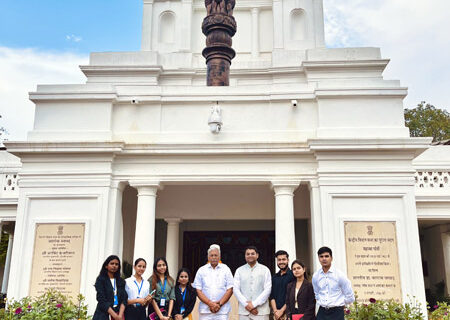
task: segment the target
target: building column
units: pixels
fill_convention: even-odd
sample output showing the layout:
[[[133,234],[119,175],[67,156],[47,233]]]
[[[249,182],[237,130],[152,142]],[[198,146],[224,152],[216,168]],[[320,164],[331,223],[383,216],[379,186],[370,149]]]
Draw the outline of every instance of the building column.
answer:
[[[182,18],[181,37],[181,50],[187,52],[191,52],[191,45],[192,31],[191,33],[192,25],[192,17],[193,13],[192,4],[192,0],[182,0],[182,15],[181,20]]]
[[[134,256],[133,262],[139,258],[144,258],[147,262],[147,268],[145,273],[143,276],[145,280],[151,275],[154,257],[155,237],[156,200],[157,194],[159,187],[159,183],[149,184],[135,184],[131,183],[129,184],[137,188],[138,192],[138,198],[135,235]]]
[[[6,293],[7,291],[9,278],[11,262],[12,254],[13,243],[14,239],[14,235],[10,233],[9,238],[7,253],[5,263],[3,278],[1,291],[2,293]]]
[[[316,254],[319,248],[323,246],[322,229],[322,218],[321,207],[320,192],[319,185],[317,180],[313,180],[308,184],[310,195],[310,200],[311,230],[311,248],[312,246],[311,255],[313,269],[312,271],[316,270],[320,267],[318,259]]]
[[[112,254],[117,255],[122,259],[122,250],[123,244],[122,231],[123,227],[122,210],[122,205],[123,191],[125,187],[125,183],[118,181],[113,181],[111,185],[109,193],[108,214],[107,229],[113,232],[108,232],[106,236],[105,252],[105,256],[108,256]]]
[[[260,53],[259,42],[259,8],[253,8],[251,9],[252,17],[252,45],[251,50],[252,58],[258,58]]]
[[[290,261],[296,260],[296,243],[295,230],[294,207],[294,192],[298,187],[300,183],[285,184],[287,183],[280,184],[272,182],[272,186],[275,193],[275,251],[284,250],[288,252]]]
[[[179,254],[179,226],[182,219],[178,218],[168,218],[164,220],[167,222],[167,231],[166,254],[166,258],[168,265],[170,273],[175,274],[178,272],[178,268],[179,264],[178,260]]]
[[[282,49],[284,48],[283,29],[284,29],[283,22],[283,4],[282,0],[273,0],[273,24],[274,28],[273,33],[273,39],[274,43],[273,45],[274,49]]]
[[[152,26],[153,4],[154,0],[144,0],[143,7],[142,33],[141,50],[144,51],[151,51],[152,49]]]
[[[446,279],[444,279],[446,284],[447,295],[450,295],[450,232],[442,233],[441,237],[443,246],[444,270],[445,270]]]

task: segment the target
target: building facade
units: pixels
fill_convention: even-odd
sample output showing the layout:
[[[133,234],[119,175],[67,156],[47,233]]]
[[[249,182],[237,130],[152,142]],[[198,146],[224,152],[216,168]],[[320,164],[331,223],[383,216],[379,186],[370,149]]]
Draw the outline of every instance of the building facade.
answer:
[[[223,261],[234,267],[243,263],[242,249],[249,244],[260,246],[264,263],[274,268],[273,251],[282,249],[303,260],[312,270],[318,267],[315,251],[324,244],[334,249],[335,264],[347,272],[350,262],[345,225],[356,222],[393,223],[397,258],[394,265],[399,275],[400,299],[406,301],[412,295],[425,305],[425,282],[428,289],[442,280],[449,284],[450,252],[450,159],[448,146],[429,147],[431,138],[410,138],[403,117],[403,100],[408,90],[397,81],[384,79],[382,74],[389,61],[382,57],[378,48],[325,48],[324,37],[323,5],[321,0],[239,0],[234,11],[239,31],[233,39],[237,55],[232,65],[230,87],[205,87],[205,64],[201,53],[205,39],[201,31],[202,18],[206,15],[203,0],[144,0],[142,51],[91,53],[89,65],[79,67],[86,76],[86,83],[73,85],[39,85],[29,98],[36,104],[34,127],[27,140],[5,143],[8,151],[20,158],[19,188],[7,190],[15,194],[10,203],[2,202],[2,212],[18,212],[1,218],[5,225],[14,223],[7,290],[9,297],[24,297],[37,285],[31,275],[35,270],[37,226],[41,224],[80,224],[84,226],[78,290],[86,296],[92,309],[95,305],[94,283],[102,262],[109,254],[117,254],[129,263],[142,256],[151,264],[156,256],[166,256],[172,274],[183,265],[195,269],[206,261],[206,246],[215,241],[223,246]],[[221,133],[212,133],[207,120],[214,110],[220,113]],[[2,172],[7,185],[15,185],[18,169]],[[424,284],[422,261],[427,265]]]

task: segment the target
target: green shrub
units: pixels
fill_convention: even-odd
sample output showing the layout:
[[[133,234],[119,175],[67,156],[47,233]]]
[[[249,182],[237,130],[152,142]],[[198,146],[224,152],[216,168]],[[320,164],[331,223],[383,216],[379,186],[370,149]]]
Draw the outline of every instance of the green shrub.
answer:
[[[348,320],[384,320],[388,319],[397,320],[423,320],[424,318],[420,304],[414,299],[412,302],[403,304],[396,302],[393,300],[376,300],[372,298],[369,304],[365,304],[355,301],[349,308],[345,310],[345,318]]]
[[[434,320],[450,320],[450,305],[446,302],[437,302],[434,306],[429,308],[430,312],[429,319]]]
[[[18,319],[27,320],[87,320],[92,318],[87,316],[87,306],[82,295],[78,296],[75,302],[68,297],[56,291],[51,290],[36,298],[26,297],[18,301],[10,300],[7,303],[8,307],[7,310],[0,310],[0,320],[14,320]]]

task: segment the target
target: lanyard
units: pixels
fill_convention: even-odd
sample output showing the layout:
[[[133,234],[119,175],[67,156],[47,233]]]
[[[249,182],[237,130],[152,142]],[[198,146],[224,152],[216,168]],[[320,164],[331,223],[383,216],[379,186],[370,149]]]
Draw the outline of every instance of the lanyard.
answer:
[[[134,280],[134,284],[135,283],[138,290],[138,297],[140,297],[140,295],[143,285],[144,281],[142,278],[140,288],[136,280]]]
[[[116,279],[114,279],[114,284],[113,289],[114,291],[114,295],[117,295],[116,286]]]
[[[164,295],[164,293],[166,286],[167,280],[165,277],[164,281],[164,285],[162,288],[162,284],[160,280],[159,281],[160,286],[162,289],[162,295]]]
[[[184,306],[185,299],[187,290],[187,288],[185,288],[184,293],[181,288],[180,286],[180,290],[182,297],[182,306]]]

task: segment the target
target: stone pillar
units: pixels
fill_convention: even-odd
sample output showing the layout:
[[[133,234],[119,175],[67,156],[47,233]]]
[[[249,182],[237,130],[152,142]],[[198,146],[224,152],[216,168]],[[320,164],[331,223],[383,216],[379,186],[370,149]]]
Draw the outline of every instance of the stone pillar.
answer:
[[[252,58],[258,58],[260,53],[259,42],[259,8],[252,8],[251,12],[252,14],[252,45],[251,50]]]
[[[320,196],[320,191],[318,183],[316,180],[311,180],[308,186],[310,194],[311,226],[311,259],[313,269],[312,272],[316,270],[320,267],[319,262],[317,256],[317,252],[319,248],[323,245],[322,230],[322,220]]]
[[[138,184],[138,185],[130,183],[130,185],[135,186],[138,191],[138,198],[136,224],[134,254],[133,262],[138,258],[144,258],[147,262],[147,270],[143,276],[145,280],[151,275],[154,258],[155,236],[156,199],[159,186],[159,184]]]
[[[153,4],[154,0],[144,0],[143,9],[142,33],[141,50],[144,51],[151,51],[152,49],[152,26]]]
[[[167,222],[167,230],[166,253],[166,258],[169,268],[169,272],[175,276],[178,271],[179,265],[178,259],[179,255],[179,226],[182,219],[178,218],[168,218],[164,220]]]
[[[235,2],[230,0],[218,2],[214,1],[208,4],[205,2],[207,9],[207,15],[204,19],[202,25],[202,31],[206,37],[206,48],[203,49],[202,54],[205,57],[207,66],[207,86],[229,86],[229,80],[231,60],[235,57],[235,52],[232,48],[232,38],[236,32],[237,28],[236,22],[233,16],[233,11]]]
[[[446,294],[450,296],[450,232],[445,232],[447,233],[442,233],[441,238],[442,238],[443,250],[444,265],[445,271],[446,279],[444,279],[446,283],[446,290],[447,290]]]
[[[287,184],[285,183],[280,184],[272,182],[272,186],[275,193],[275,251],[284,250],[288,252],[290,261],[296,260],[296,243],[295,230],[294,207],[294,192],[300,184],[298,183]]]
[[[3,279],[1,291],[2,293],[6,293],[7,291],[9,278],[11,262],[12,255],[12,251],[14,239],[14,235],[10,233],[9,238],[6,259],[5,263]]]
[[[182,0],[182,26],[181,35],[182,33],[181,42],[181,50],[187,52],[191,52],[191,45],[192,31],[191,33],[192,27],[192,17],[193,13],[192,6],[192,0]]]
[[[274,49],[282,49],[284,48],[283,29],[283,4],[282,0],[273,0],[273,24],[274,28],[273,33],[274,45]]]
[[[113,181],[110,188],[108,209],[107,230],[112,231],[107,233],[106,238],[105,251],[105,256],[108,256],[112,254],[117,255],[122,259],[122,249],[123,239],[121,238],[122,234],[123,225],[122,212],[122,199],[125,183],[118,181]]]

